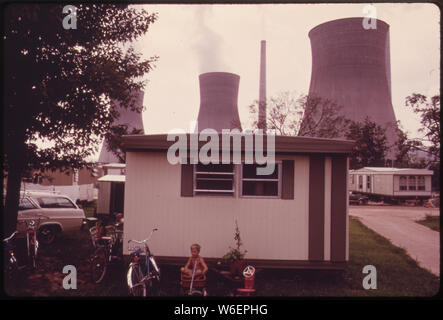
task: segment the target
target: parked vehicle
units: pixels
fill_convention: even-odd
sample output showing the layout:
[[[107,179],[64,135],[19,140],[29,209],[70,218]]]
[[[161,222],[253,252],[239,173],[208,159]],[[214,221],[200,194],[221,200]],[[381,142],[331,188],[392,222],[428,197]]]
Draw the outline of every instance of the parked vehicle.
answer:
[[[17,229],[19,233],[17,237],[22,237],[26,236],[27,222],[37,216],[44,216],[48,218],[43,221],[42,220],[36,230],[38,239],[43,244],[49,244],[53,242],[58,234],[66,231],[79,230],[85,217],[84,211],[77,206],[69,197],[55,193],[27,191],[21,193],[19,205],[18,220]]]
[[[133,251],[131,254],[129,267],[127,273],[127,283],[130,293],[135,296],[142,296],[153,295],[154,292],[160,281],[160,270],[151,252],[147,243],[150,239],[154,231],[158,229],[153,229],[147,239],[141,241],[135,240],[129,240],[128,243],[132,242],[144,245],[144,249],[138,248],[129,248],[129,251]],[[145,256],[144,264],[140,257],[143,252]]]
[[[353,205],[353,204],[357,205],[361,205],[366,204],[368,203],[369,199],[368,197],[363,195],[351,192],[350,191],[349,198],[349,204]]]

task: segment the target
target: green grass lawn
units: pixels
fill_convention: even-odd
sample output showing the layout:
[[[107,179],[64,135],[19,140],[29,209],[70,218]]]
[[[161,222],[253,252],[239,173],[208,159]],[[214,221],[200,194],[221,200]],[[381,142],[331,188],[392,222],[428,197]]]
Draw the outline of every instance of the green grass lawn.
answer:
[[[392,297],[415,296],[433,296],[439,292],[439,278],[419,267],[416,262],[407,255],[404,250],[393,245],[388,240],[374,232],[355,219],[350,219],[350,261],[347,269],[342,272],[307,270],[302,271],[296,270],[283,272],[276,270],[264,270],[257,277],[258,295],[279,296],[338,296],[342,297],[365,296]],[[372,265],[376,267],[377,273],[377,290],[365,290],[362,285],[363,278],[367,275],[362,272],[364,265]]]
[[[392,245],[389,241],[367,228],[357,220],[350,219],[350,261],[346,271],[292,270],[261,270],[256,274],[255,285],[258,296],[314,297],[323,296],[346,297],[372,297],[434,296],[439,290],[439,279],[427,271],[418,267],[417,263],[406,255],[405,251]],[[25,277],[10,294],[21,296],[128,296],[125,281],[125,264],[115,264],[102,284],[96,285],[91,282],[88,258],[92,251],[92,247],[87,230],[62,235],[55,244],[42,248],[40,266],[36,273],[27,272]],[[162,278],[159,296],[177,296],[179,292],[179,266],[161,266]],[[210,271],[208,275],[208,290],[212,296],[227,296],[232,293],[232,289],[227,282]],[[64,290],[61,285],[65,275],[61,272],[67,263],[77,267],[78,286],[77,290]],[[365,275],[361,271],[365,265],[375,265],[377,272],[377,290],[363,290],[362,282]]]
[[[425,219],[417,221],[417,223],[419,223],[435,231],[441,232],[440,231],[440,217],[438,216],[433,216],[427,215]]]

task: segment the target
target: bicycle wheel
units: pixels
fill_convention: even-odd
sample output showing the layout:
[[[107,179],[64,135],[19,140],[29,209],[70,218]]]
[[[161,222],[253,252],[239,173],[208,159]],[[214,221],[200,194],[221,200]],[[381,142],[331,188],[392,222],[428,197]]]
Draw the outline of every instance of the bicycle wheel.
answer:
[[[159,295],[159,291],[160,285],[159,279],[154,277],[146,281],[146,295],[149,296],[157,296]]]
[[[96,284],[100,283],[104,279],[107,269],[108,264],[106,249],[103,247],[99,247],[101,248],[97,248],[91,258],[91,269],[92,279]]]
[[[37,267],[37,249],[35,244],[30,244],[29,247],[29,265],[32,269],[36,269]]]
[[[143,282],[143,275],[140,268],[140,265],[135,263],[131,263],[128,269],[127,274],[127,282],[129,290],[131,295],[136,296],[146,296],[146,284],[144,280]]]
[[[4,288],[7,293],[10,289],[14,289],[17,283],[19,272],[17,263],[15,259],[16,258],[9,258],[9,259],[6,264],[4,270]]]

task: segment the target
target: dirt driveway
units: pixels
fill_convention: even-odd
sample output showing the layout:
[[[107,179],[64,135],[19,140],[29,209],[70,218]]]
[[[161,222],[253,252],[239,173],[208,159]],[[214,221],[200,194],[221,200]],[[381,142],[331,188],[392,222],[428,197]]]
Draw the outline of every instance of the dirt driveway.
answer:
[[[424,218],[428,215],[438,216],[441,213],[439,209],[419,207],[395,206],[349,206],[349,215],[360,219],[365,225],[386,238],[390,240],[393,244],[406,250],[409,255],[418,262],[420,266],[428,270],[434,274],[440,277],[440,233],[415,222]]]

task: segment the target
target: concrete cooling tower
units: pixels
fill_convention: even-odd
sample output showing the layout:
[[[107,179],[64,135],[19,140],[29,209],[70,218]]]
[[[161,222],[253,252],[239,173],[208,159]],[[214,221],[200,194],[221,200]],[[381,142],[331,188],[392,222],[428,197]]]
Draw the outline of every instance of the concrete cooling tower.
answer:
[[[142,118],[142,114],[131,110],[130,108],[123,108],[120,104],[116,102],[116,106],[119,113],[120,113],[120,117],[114,121],[113,125],[127,125],[129,134],[133,129],[144,130],[143,125]],[[98,162],[101,163],[118,163],[119,159],[112,152],[107,150],[107,141],[105,140],[101,149]],[[135,99],[135,106],[140,109],[143,105],[144,91],[138,91],[131,94]]]
[[[210,128],[220,132],[224,129],[233,129],[237,128],[241,131],[241,127],[238,110],[238,90],[240,77],[235,74],[223,72],[211,72],[199,75],[200,91],[200,107],[198,115],[198,133],[204,129]]]
[[[377,19],[376,28],[366,30],[363,26],[363,18],[347,18],[327,22],[317,26],[309,32],[312,52],[312,70],[309,95],[327,99],[343,106],[342,113],[349,119],[356,121],[362,121],[367,117],[383,127],[388,126],[386,134],[390,146],[396,141],[395,129],[397,124],[391,100],[390,50],[389,45],[389,24]]]

